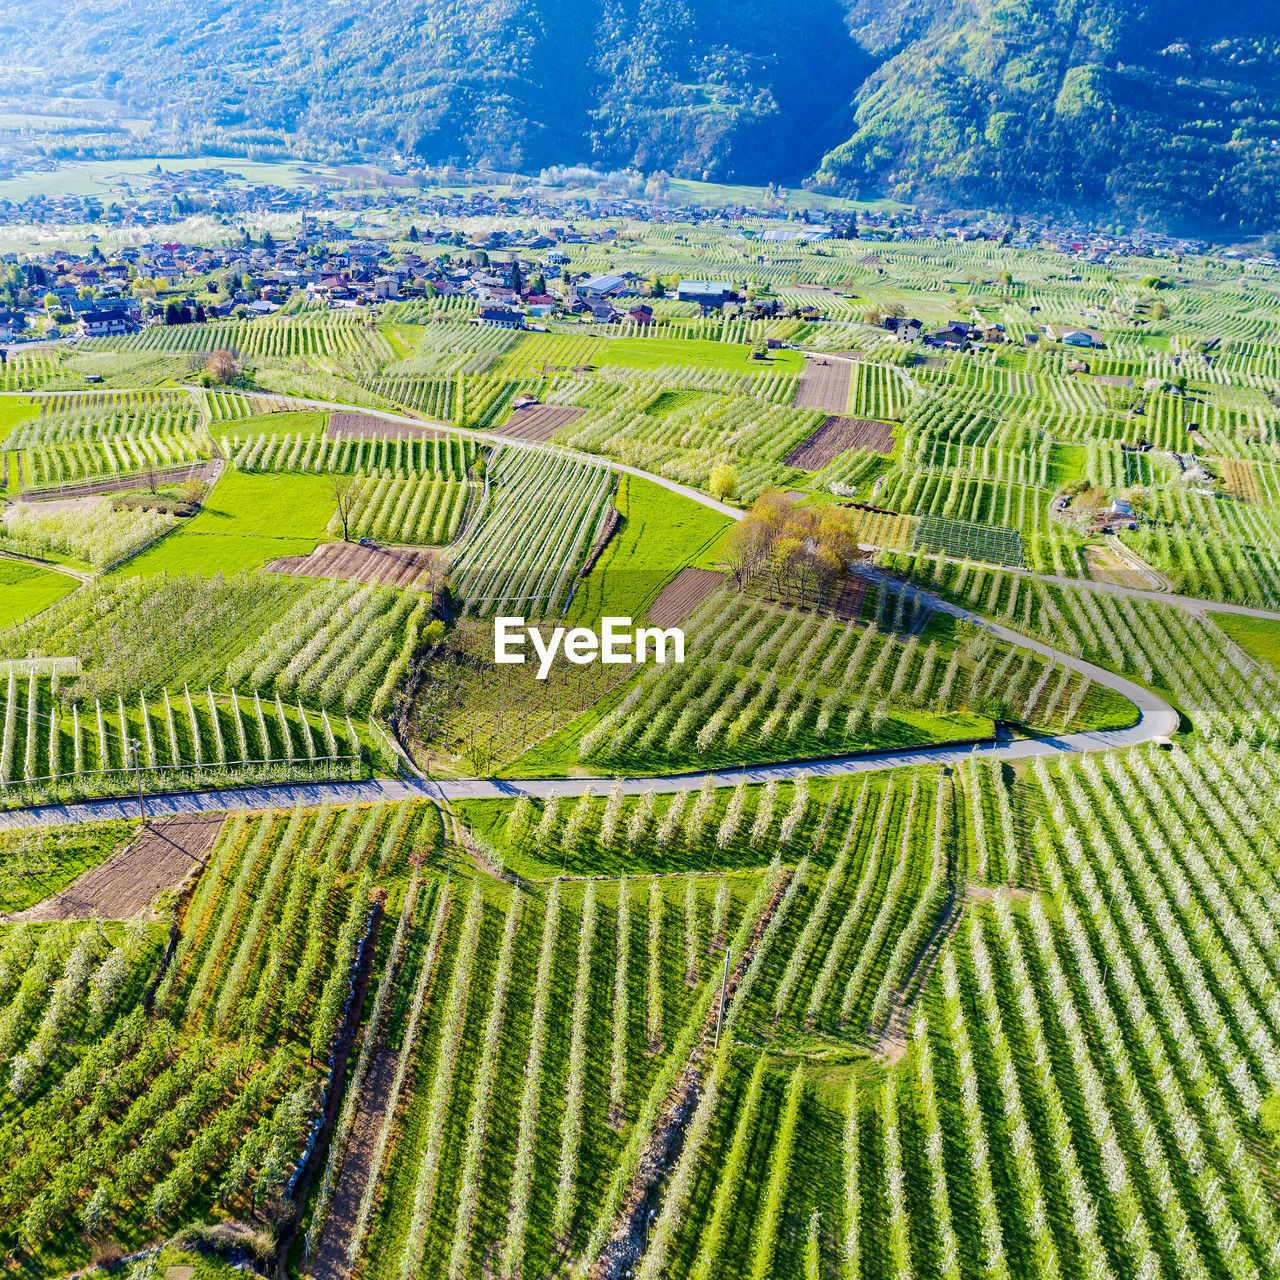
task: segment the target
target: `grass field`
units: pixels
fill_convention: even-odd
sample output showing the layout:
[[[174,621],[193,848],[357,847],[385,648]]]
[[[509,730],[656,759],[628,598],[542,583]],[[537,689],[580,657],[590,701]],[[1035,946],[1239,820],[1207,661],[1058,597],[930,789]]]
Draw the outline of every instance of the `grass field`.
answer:
[[[642,369],[657,368],[666,365],[693,365],[750,374],[762,374],[772,372],[800,374],[804,367],[804,357],[799,351],[779,350],[772,351],[768,360],[757,361],[751,358],[752,348],[746,345],[699,339],[682,340],[676,339],[627,338],[610,341],[596,357],[599,364]]]
[[[219,573],[230,575],[244,569],[256,569],[276,557],[308,555],[322,539],[243,534],[210,534],[184,530],[171,535],[131,560],[119,571],[130,576],[153,576],[159,574],[195,574],[210,576]]]
[[[1280,671],[1280,622],[1273,620],[1226,613],[1210,613],[1210,617],[1214,624],[1252,656]]]
[[[24,829],[0,833],[0,913],[21,911],[61,891],[82,873],[102,862],[131,837],[138,828],[138,822],[120,820],[108,822],[49,828]]]
[[[46,608],[76,588],[76,580],[67,575],[17,561],[0,559],[0,627],[10,625]]]
[[[0,440],[5,437],[14,424],[33,415],[32,401],[24,397],[6,397],[0,397]]]
[[[591,623],[606,615],[641,618],[662,587],[684,566],[713,567],[714,550],[731,520],[653,483],[623,474],[614,503],[623,519],[593,570],[581,584],[567,616],[575,623]]]
[[[244,534],[323,539],[326,525],[334,507],[331,482],[328,477],[290,473],[250,474],[228,470],[207,497],[202,511],[190,522],[191,533]]]
[[[288,473],[251,474],[230,470],[221,478],[207,498],[203,510],[186,525],[129,562],[123,571],[134,577],[164,573],[231,574],[242,569],[254,569],[280,556],[306,555],[327,537],[325,526],[334,508],[329,477]]]
[[[234,433],[241,436],[262,434],[282,436],[286,434],[309,437],[322,434],[327,426],[329,415],[327,411],[311,410],[287,410],[248,417],[234,422]]]

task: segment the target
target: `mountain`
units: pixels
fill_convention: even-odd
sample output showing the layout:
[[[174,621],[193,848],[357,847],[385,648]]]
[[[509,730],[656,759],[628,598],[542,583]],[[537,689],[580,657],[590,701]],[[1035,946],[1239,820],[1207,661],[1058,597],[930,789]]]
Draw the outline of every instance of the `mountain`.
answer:
[[[1025,209],[1050,204],[1172,224],[1256,228],[1272,223],[1280,181],[1280,11],[1203,6],[1186,0],[572,0],[215,0],[196,6],[169,0],[0,0],[0,109],[54,117],[77,109],[129,116],[135,131],[93,146],[300,154],[332,159],[380,153],[525,169],[576,162],[738,182],[810,181],[827,190]],[[35,127],[42,146],[66,155],[85,140]]]
[[[928,24],[886,57],[856,92],[852,135],[824,157],[817,174],[821,183],[842,188],[890,188],[903,195],[930,193],[961,203],[992,203],[1027,208],[1040,197],[1077,209],[1102,209],[1167,223],[1274,229],[1280,178],[1280,9],[1273,5],[1243,11],[1184,0],[949,0],[942,0]]]

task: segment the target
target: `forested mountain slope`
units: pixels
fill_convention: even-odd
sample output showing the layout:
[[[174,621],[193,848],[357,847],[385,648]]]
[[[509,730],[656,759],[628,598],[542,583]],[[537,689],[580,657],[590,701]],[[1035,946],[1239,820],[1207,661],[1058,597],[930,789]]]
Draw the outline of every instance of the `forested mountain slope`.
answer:
[[[383,0],[216,0],[196,7],[165,0],[53,0],[38,7],[0,0],[0,90],[6,110],[54,112],[71,100],[148,120],[158,141],[210,150],[282,145],[314,156],[395,151],[429,161],[485,162],[524,169],[580,161],[723,180],[796,182],[813,175],[829,189],[1025,207],[1042,200],[1191,224],[1265,226],[1280,188],[1280,11],[1140,0],[780,0],[424,0],[406,5]]]

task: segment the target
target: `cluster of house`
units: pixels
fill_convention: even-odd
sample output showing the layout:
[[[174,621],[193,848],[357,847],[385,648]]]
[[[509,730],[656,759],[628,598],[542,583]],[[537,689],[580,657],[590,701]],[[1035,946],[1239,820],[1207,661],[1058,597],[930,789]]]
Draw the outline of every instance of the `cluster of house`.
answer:
[[[902,342],[921,341],[925,346],[953,350],[963,350],[981,343],[999,344],[1007,340],[1005,325],[982,321],[969,322],[956,321],[936,330],[928,330],[918,318],[889,316],[883,319],[882,327]],[[1038,344],[1042,336],[1069,346],[1087,349],[1106,348],[1106,337],[1097,330],[1078,326],[1046,324],[1037,331],[1026,332],[1023,340],[1026,345]]]

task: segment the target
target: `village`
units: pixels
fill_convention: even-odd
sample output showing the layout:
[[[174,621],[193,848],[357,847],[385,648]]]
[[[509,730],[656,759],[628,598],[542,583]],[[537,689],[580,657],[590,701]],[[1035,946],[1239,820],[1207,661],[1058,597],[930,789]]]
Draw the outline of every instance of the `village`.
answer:
[[[606,174],[594,196],[550,185],[516,185],[515,175],[454,173],[455,181],[495,180],[488,188],[431,188],[423,176],[369,171],[365,186],[351,191],[336,183],[291,186],[249,182],[217,166],[166,173],[159,162],[148,176],[131,175],[111,200],[69,193],[0,200],[0,227],[34,227],[60,247],[0,254],[0,343],[123,336],[148,326],[260,317],[319,303],[330,308],[374,306],[393,300],[461,297],[477,305],[477,324],[514,329],[539,328],[552,318],[645,327],[652,321],[654,296],[693,303],[702,314],[819,320],[827,313],[819,298],[783,303],[751,287],[752,268],[799,265],[801,254],[824,254],[824,241],[856,239],[868,243],[867,263],[876,263],[876,244],[989,241],[1003,248],[1044,251],[1064,258],[1064,280],[1080,280],[1080,271],[1141,257],[1177,263],[1207,254],[1248,267],[1278,266],[1272,255],[1151,232],[1116,235],[1080,225],[891,208],[798,209],[769,191],[759,203],[711,205],[678,201],[664,174],[620,184],[624,193],[610,193]],[[597,270],[600,253],[624,244],[635,228],[670,228],[673,249],[698,255],[714,240],[733,246],[739,260],[704,280]],[[1004,340],[1003,330],[978,318],[933,329],[917,317],[886,315],[882,323],[898,339],[951,349]],[[1046,330],[1047,337],[1081,348],[1103,345],[1097,329]],[[202,216],[216,233],[191,234],[186,219]],[[267,227],[284,223],[293,229],[275,237]]]

